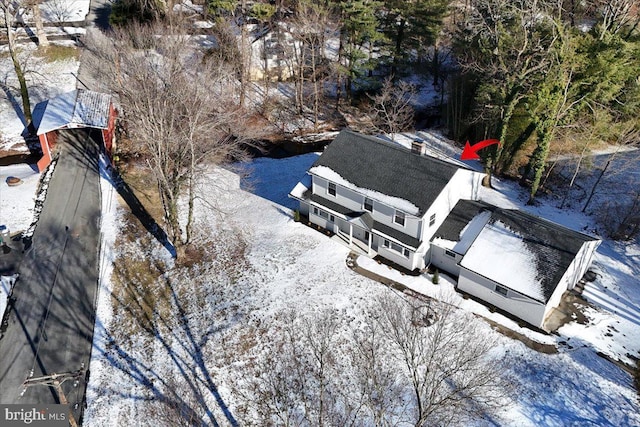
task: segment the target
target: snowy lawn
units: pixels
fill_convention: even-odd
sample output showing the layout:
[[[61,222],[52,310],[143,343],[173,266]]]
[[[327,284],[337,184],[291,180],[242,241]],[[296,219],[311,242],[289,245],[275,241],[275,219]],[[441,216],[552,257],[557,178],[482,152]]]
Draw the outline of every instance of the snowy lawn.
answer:
[[[107,181],[103,183],[103,245],[101,285],[85,425],[112,425],[133,419],[158,416],[162,402],[173,402],[177,397],[168,391],[175,388],[187,397],[182,380],[201,392],[207,408],[203,415],[224,425],[246,419],[246,396],[252,383],[251,374],[263,364],[264,350],[284,329],[283,314],[292,309],[305,314],[330,309],[342,323],[337,331],[339,342],[349,342],[375,296],[395,294],[390,288],[352,272],[344,263],[349,250],[318,232],[293,221],[287,193],[318,156],[311,154],[282,160],[258,159],[250,164],[250,185],[229,171],[219,170],[202,184],[203,198],[225,207],[226,216],[216,215],[202,204],[198,215],[218,227],[216,242],[210,243],[210,250],[222,259],[217,268],[190,279],[188,287],[174,289],[182,297],[169,303],[176,311],[176,319],[164,319],[173,329],[157,328],[154,336],[137,332],[122,340],[122,332],[133,330],[111,297],[114,282],[109,279],[113,261],[124,248],[109,249],[119,229],[124,211]],[[546,335],[529,330],[475,302],[462,299],[453,288],[453,283],[442,274],[440,285],[432,285],[429,277],[407,277],[360,256],[358,263],[364,267],[385,274],[419,292],[454,302],[465,311],[477,313],[539,342],[558,345],[558,354],[542,354],[492,330],[480,317],[475,319],[488,340],[497,342],[491,356],[502,365],[502,379],[514,385],[500,412],[477,419],[475,425],[561,426],[583,424],[611,426],[640,425],[640,406],[629,374],[596,354],[596,350],[628,363],[625,353],[638,355],[640,344],[637,334],[638,302],[637,264],[627,259],[640,253],[637,245],[624,246],[605,243],[599,251],[595,266],[601,275],[584,292],[597,308],[585,313],[590,320],[586,326],[571,322],[556,335]],[[517,186],[497,181],[498,191],[483,190],[483,199],[500,205],[523,206],[527,196]],[[590,218],[542,205],[532,211],[580,229],[591,226]],[[229,269],[231,260],[216,252],[226,247],[237,252],[239,242],[244,242],[243,269]],[[144,251],[166,259],[162,246],[152,240]],[[226,190],[220,194],[221,183],[226,183]],[[336,354],[341,359],[349,354]]]
[[[49,62],[37,52],[36,47],[32,44],[21,44],[21,55],[26,72],[32,110],[41,102],[76,88],[76,77],[80,63],[74,59],[66,59]],[[0,68],[4,72],[0,73],[0,82],[3,88],[4,99],[0,104],[0,151],[8,151],[28,153],[28,149],[22,136],[27,124],[24,118],[18,82],[6,46],[0,46]],[[61,41],[61,45],[69,44]],[[34,120],[37,113],[34,111]]]

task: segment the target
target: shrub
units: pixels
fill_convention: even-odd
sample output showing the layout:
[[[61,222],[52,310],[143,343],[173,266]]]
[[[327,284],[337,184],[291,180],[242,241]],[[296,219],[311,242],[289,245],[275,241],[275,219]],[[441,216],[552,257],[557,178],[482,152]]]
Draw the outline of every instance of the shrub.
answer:
[[[435,270],[432,277],[432,283],[435,284],[439,284],[439,271],[440,270],[436,269]]]

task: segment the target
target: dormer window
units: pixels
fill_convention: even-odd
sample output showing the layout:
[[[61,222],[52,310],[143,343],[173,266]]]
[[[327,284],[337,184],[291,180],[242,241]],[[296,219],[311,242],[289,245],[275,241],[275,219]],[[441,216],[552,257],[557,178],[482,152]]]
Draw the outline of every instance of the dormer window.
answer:
[[[327,193],[330,195],[335,197],[336,195],[336,184],[334,183],[329,183],[328,186]]]
[[[395,213],[394,218],[394,222],[397,224],[404,226],[405,224],[405,215],[402,211],[396,210]]]
[[[363,207],[364,210],[369,212],[373,212],[373,200],[365,197]]]

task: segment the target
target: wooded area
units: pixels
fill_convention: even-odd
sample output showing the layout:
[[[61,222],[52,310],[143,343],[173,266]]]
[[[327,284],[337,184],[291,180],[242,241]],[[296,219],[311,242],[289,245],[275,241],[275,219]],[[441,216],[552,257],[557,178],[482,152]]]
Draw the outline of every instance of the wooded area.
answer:
[[[488,174],[519,174],[530,187],[531,200],[539,188],[549,153],[553,151],[580,153],[584,146],[599,142],[619,143],[621,133],[638,130],[638,102],[640,98],[638,8],[633,0],[546,1],[476,0],[457,2],[445,0],[383,1],[368,0],[311,2],[307,0],[285,1],[209,0],[203,7],[203,15],[216,21],[214,33],[221,34],[239,28],[240,41],[226,51],[224,58],[236,67],[243,99],[250,79],[250,46],[258,40],[265,39],[262,55],[265,61],[263,84],[267,93],[275,81],[287,80],[295,84],[294,114],[306,116],[314,130],[339,116],[341,109],[354,105],[377,115],[375,130],[406,130],[408,121],[393,114],[380,121],[386,106],[374,102],[389,96],[377,94],[389,77],[395,83],[411,76],[428,76],[436,89],[442,91],[442,122],[456,141],[496,138],[502,142],[499,147],[484,151]],[[115,9],[114,23],[127,22],[126,16],[135,16],[145,21],[166,19],[173,3],[124,0]],[[283,105],[263,106],[266,116]],[[266,34],[275,34],[273,47],[267,48]],[[267,58],[270,54],[275,57],[275,67],[268,69]],[[282,120],[282,110],[276,114]]]

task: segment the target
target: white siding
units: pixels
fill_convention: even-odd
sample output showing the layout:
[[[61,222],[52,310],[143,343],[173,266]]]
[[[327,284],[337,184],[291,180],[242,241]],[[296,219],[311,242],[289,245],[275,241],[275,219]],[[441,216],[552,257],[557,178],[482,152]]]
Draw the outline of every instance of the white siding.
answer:
[[[357,192],[336,184],[336,196],[328,194],[328,181],[322,178],[312,175],[312,189],[313,193],[336,203],[355,212],[365,211],[363,207],[365,196]],[[374,199],[372,217],[377,221],[400,231],[409,236],[419,239],[421,230],[421,219],[417,217],[409,215],[405,213],[405,226],[394,223],[395,209],[389,206],[379,202]]]
[[[304,201],[300,201],[298,210],[301,215],[309,216],[309,203]]]
[[[581,279],[589,267],[596,249],[599,245],[601,241],[590,241],[584,243],[574,259],[565,272],[558,285],[548,302],[545,313],[545,319],[552,310],[560,304],[563,295],[566,290],[573,289],[578,281]]]
[[[509,290],[506,297],[496,292],[495,287],[496,283],[472,272],[462,267],[458,281],[458,289],[468,293],[513,315],[541,329],[546,311],[544,304]]]
[[[379,241],[378,249],[377,247],[378,254],[391,261],[409,270],[414,270],[415,268],[419,268],[418,265],[420,261],[420,256],[416,257],[414,252],[410,252],[409,258],[393,250],[383,247],[382,240],[383,242],[383,238],[379,238],[378,243]]]
[[[454,258],[446,254],[446,249],[436,246],[432,244],[430,251],[430,264],[440,270],[456,276],[460,275],[460,267],[458,264],[462,258],[462,255],[456,254]]]
[[[482,174],[470,170],[458,169],[454,175],[446,186],[423,217],[425,222],[421,240],[424,241],[429,241],[435,232],[444,221],[459,200],[463,199],[472,200],[477,200],[482,178]],[[436,216],[436,222],[431,226],[429,226],[429,220],[434,213]]]

